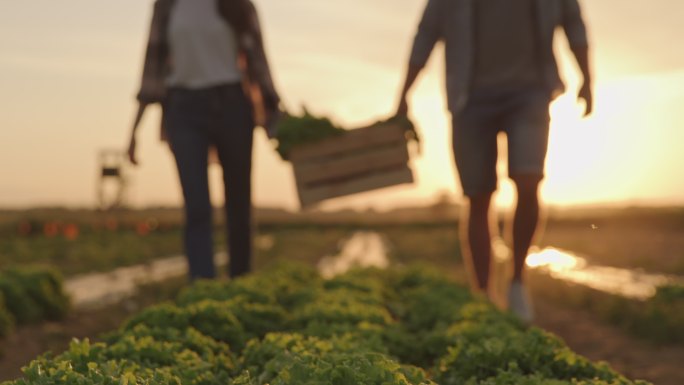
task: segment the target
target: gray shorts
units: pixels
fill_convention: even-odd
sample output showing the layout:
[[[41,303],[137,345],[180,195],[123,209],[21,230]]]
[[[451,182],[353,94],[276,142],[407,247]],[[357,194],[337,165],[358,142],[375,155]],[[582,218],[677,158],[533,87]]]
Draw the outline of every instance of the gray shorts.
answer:
[[[522,90],[495,92],[473,92],[468,103],[462,111],[453,117],[453,146],[454,156],[464,194],[470,196],[496,191],[497,177],[496,168],[498,151],[497,144],[497,135],[501,132],[506,134],[508,145],[508,172],[511,177],[518,175],[536,175],[543,179],[549,132],[549,108],[550,98],[548,91],[538,88]]]

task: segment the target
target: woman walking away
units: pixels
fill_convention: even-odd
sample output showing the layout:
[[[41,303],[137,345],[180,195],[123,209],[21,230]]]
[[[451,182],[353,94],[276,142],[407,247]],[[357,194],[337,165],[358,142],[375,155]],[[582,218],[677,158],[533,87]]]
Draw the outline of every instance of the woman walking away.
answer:
[[[263,46],[260,28],[255,7],[249,0],[157,0],[155,4],[138,100],[139,108],[132,131],[128,152],[131,163],[136,164],[136,131],[145,109],[149,104],[160,103],[162,107],[162,139],[168,141],[176,162],[185,204],[184,242],[191,280],[216,277],[213,258],[212,215],[208,183],[208,155],[211,147],[215,149],[222,168],[225,193],[225,209],[230,260],[229,275],[235,277],[250,272],[252,249],[251,197],[251,176],[253,129],[255,125],[263,126],[270,132],[278,115],[279,99],[273,84]]]

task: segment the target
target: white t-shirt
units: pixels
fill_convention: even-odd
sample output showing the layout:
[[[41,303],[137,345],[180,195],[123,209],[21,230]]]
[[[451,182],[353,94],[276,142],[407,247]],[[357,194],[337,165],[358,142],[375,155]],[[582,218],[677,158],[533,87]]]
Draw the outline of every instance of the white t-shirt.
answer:
[[[177,0],[170,17],[168,33],[168,38],[172,63],[170,76],[167,80],[167,85],[195,89],[205,88],[224,84],[237,83],[241,82],[241,73],[238,64],[237,43],[235,34],[230,26],[219,14],[216,0]]]

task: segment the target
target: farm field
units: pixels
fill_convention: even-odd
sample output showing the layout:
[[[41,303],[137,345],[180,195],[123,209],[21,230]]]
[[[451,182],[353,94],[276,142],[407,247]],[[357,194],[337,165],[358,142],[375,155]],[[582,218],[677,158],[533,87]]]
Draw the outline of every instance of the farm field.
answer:
[[[143,309],[98,343],[74,340],[63,354],[38,358],[25,368],[24,378],[8,383],[15,385],[59,382],[89,384],[131,383],[142,384],[227,384],[236,385],[332,383],[337,384],[433,385],[482,384],[647,384],[627,379],[602,363],[594,363],[574,353],[558,338],[537,328],[527,328],[510,315],[501,312],[487,302],[472,297],[466,288],[456,284],[436,269],[422,267],[354,270],[323,281],[313,268],[288,262],[233,281],[200,282],[183,290],[174,301]]]
[[[576,212],[569,210],[550,211],[542,236],[539,241],[540,246],[551,246],[568,250],[590,258],[589,262],[599,265],[640,269],[650,272],[680,275],[684,275],[684,208],[632,208],[623,210],[613,209],[580,210]]]
[[[18,233],[22,219],[31,215],[0,215],[0,261],[3,266],[23,264],[27,260],[60,267],[66,276],[92,271],[106,271],[114,267],[150,261],[156,258],[180,253],[178,212],[164,210],[155,212],[131,212],[117,218],[118,226],[115,231],[98,224],[103,219],[93,212],[72,213],[72,217],[59,212],[42,220],[59,222],[61,231],[54,235]],[[257,228],[255,266],[258,271],[278,258],[314,265],[323,255],[335,254],[344,238],[360,230],[372,230],[382,234],[390,246],[389,257],[395,265],[405,265],[420,261],[438,267],[463,284],[466,280],[459,249],[457,218],[443,218],[432,222],[422,219],[417,221],[347,220],[358,216],[345,214],[342,218],[308,219],[277,216],[261,220]],[[683,248],[678,246],[684,233],[684,223],[682,210],[664,209],[651,210],[642,209],[621,211],[550,214],[540,245],[549,245],[571,250],[591,258],[591,263],[641,269],[659,273],[680,274],[679,265]],[[594,360],[607,360],[619,371],[631,378],[645,378],[657,384],[681,384],[684,380],[676,362],[684,358],[684,351],[679,346],[663,346],[632,337],[576,303],[565,303],[562,299],[541,295],[550,293],[548,284],[540,280],[533,293],[539,305],[538,325],[559,334],[571,348]],[[112,316],[102,322],[87,320],[97,320],[97,314],[72,314],[66,321],[22,328],[15,335],[0,343],[0,348],[6,352],[25,349],[17,336],[42,335],[50,344],[34,344],[32,353],[27,347],[24,362],[45,350],[61,351],[67,347],[70,331],[79,330],[78,336],[94,338],[124,321],[131,313],[143,306],[134,301],[112,307]],[[4,358],[0,362],[0,379],[15,378],[21,359],[13,362]],[[139,303],[148,304],[173,297],[174,290],[158,290],[156,296],[141,299]],[[70,222],[79,226],[78,236],[71,240],[64,232]],[[141,223],[153,224],[145,234],[139,234],[137,226]],[[217,250],[222,248],[222,234],[217,230]],[[42,254],[30,252],[33,244],[40,250],[51,250]],[[38,222],[42,216],[32,213],[33,220]],[[64,255],[79,255],[83,257],[68,259]],[[575,329],[570,319],[579,320]],[[16,250],[24,250],[18,259]],[[597,342],[598,336],[610,335]]]
[[[0,266],[5,267],[32,265],[57,268],[65,277],[92,272],[105,272],[120,267],[147,263],[157,259],[182,254],[181,213],[177,210],[166,210],[134,211],[103,214],[90,211],[40,210],[25,213],[15,212],[0,212]],[[276,257],[296,261],[309,261],[336,250],[339,241],[351,231],[345,226],[314,226],[304,223],[291,225],[265,224],[256,228],[255,245],[257,250],[254,262],[256,268]],[[214,239],[216,251],[225,250],[225,235],[217,222]]]

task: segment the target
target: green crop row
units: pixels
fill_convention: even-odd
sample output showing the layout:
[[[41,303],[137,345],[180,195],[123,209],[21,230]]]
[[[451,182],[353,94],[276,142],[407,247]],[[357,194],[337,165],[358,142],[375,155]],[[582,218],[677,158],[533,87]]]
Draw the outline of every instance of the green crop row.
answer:
[[[4,266],[19,266],[30,265],[53,266],[59,269],[62,274],[69,276],[97,271],[109,271],[119,267],[149,262],[161,256],[176,255],[182,251],[181,232],[179,229],[153,232],[143,237],[131,229],[113,232],[105,231],[96,232],[92,231],[81,233],[77,239],[69,239],[63,236],[48,237],[43,235],[27,237],[0,237],[0,263]]]
[[[175,301],[148,308],[130,319],[118,330],[104,337],[103,342],[75,341],[67,351],[55,357],[43,356],[24,367],[24,377],[3,385],[99,384],[124,385],[182,384],[187,385],[351,385],[355,384],[374,385],[505,385],[536,384],[559,385],[624,385],[645,383],[626,379],[603,364],[593,363],[571,351],[556,337],[536,328],[526,328],[512,316],[500,312],[487,302],[473,298],[465,288],[456,285],[437,272],[424,268],[396,268],[388,271],[358,270],[327,280],[321,279],[313,269],[301,266],[281,265],[234,281],[201,281],[182,292]]]
[[[72,241],[62,236],[48,237],[40,235],[27,237],[0,237],[0,267],[32,265],[56,267],[65,277],[94,272],[106,272],[121,267],[149,263],[157,259],[183,253],[181,230],[168,228],[152,231],[145,237],[127,228],[116,231],[89,231],[81,233],[78,239]],[[339,226],[285,225],[271,226],[262,226],[256,230],[254,264],[257,268],[277,258],[285,258],[314,264],[322,255],[335,252],[340,239],[348,235],[350,231],[349,227]],[[217,227],[214,232],[214,250],[225,250],[225,232]],[[267,242],[259,242],[263,238]]]
[[[47,320],[57,320],[62,318],[66,315],[69,308],[69,300],[64,291],[61,275],[56,270],[37,268],[11,268],[0,273],[0,336],[6,336],[15,324],[24,324]]]

